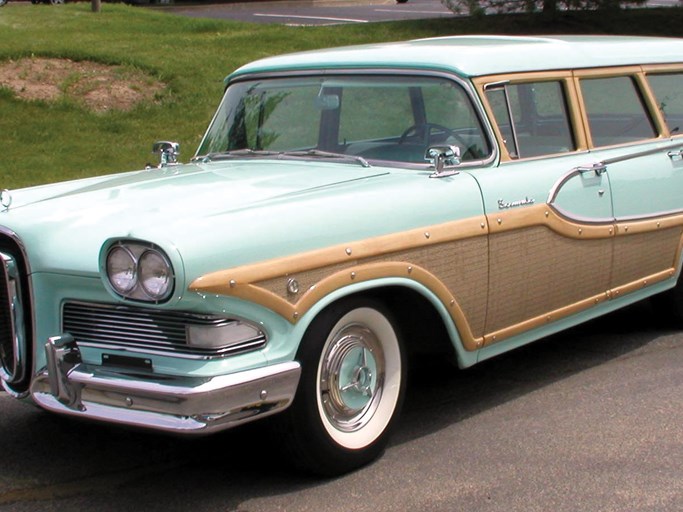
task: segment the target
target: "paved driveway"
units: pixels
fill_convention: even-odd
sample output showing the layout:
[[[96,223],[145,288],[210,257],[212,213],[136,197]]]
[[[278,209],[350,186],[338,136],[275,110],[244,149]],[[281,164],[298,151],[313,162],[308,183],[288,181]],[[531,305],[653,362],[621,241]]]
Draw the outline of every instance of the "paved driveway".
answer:
[[[442,5],[441,0],[411,0],[400,4],[392,0],[358,0],[354,1],[344,0],[283,0],[271,2],[256,2],[164,7],[165,10],[186,16],[235,20],[256,23],[277,23],[289,25],[326,25],[433,18],[454,16],[452,12]]]
[[[655,323],[649,304],[641,304],[460,372],[440,362],[415,366],[403,415],[387,453],[375,463],[338,479],[318,480],[293,472],[279,454],[268,431],[256,424],[206,438],[188,440],[75,421],[45,413],[0,394],[0,512],[65,511],[144,512],[409,512],[681,512],[683,497],[683,333]]]

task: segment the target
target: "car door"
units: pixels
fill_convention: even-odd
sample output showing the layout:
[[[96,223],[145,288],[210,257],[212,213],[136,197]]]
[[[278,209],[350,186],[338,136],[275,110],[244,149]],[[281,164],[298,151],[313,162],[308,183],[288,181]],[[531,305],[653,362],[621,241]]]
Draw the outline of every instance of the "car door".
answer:
[[[570,72],[549,75],[535,75],[496,81],[481,80],[478,84],[485,97],[490,118],[494,119],[502,154],[500,166],[479,170],[474,174],[481,188],[490,229],[490,279],[485,344],[496,343],[524,333],[543,330],[547,325],[602,301],[609,286],[614,244],[614,225],[609,174],[594,166],[585,146],[583,129],[573,92]]]
[[[660,280],[669,278],[677,263],[682,228],[675,217],[683,208],[683,163],[680,158],[683,141],[670,139],[670,129],[658,114],[654,99],[640,68],[627,68],[615,71],[609,70],[577,73],[578,90],[582,99],[590,144],[592,148],[590,164],[609,176],[616,227],[615,247],[610,290],[616,295],[638,289]],[[659,105],[668,108],[670,112],[669,122],[678,123],[680,115],[676,116],[672,110],[681,111],[678,89],[683,84],[679,76],[657,75],[653,81],[656,91],[660,96]]]

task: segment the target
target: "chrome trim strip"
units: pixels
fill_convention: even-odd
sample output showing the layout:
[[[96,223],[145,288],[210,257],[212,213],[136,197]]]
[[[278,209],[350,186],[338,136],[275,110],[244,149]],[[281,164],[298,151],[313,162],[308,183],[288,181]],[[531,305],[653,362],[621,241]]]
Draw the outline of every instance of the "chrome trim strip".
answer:
[[[580,224],[589,225],[593,225],[597,226],[602,225],[612,225],[616,222],[614,218],[600,218],[596,217],[594,218],[590,218],[584,217],[570,213],[555,205],[547,205],[560,216],[570,221],[576,222]]]
[[[631,222],[641,220],[646,220],[659,217],[675,215],[683,212],[683,209],[652,213],[640,216],[631,216],[605,219],[585,218],[569,214],[554,204],[561,189],[570,179],[588,172],[594,172],[596,176],[600,176],[608,171],[607,167],[608,165],[668,151],[675,148],[683,148],[683,141],[675,143],[661,146],[650,149],[606,159],[573,168],[559,178],[551,188],[546,202],[551,207],[559,214],[568,219],[584,223],[595,224],[612,223],[626,221]]]
[[[32,273],[29,260],[28,260],[24,244],[22,242],[18,236],[15,232],[3,226],[0,226],[0,236],[4,235],[8,237],[17,247],[21,253],[22,260],[27,272],[29,275]]]
[[[2,296],[8,301],[0,306],[8,308],[7,314],[9,322],[9,328],[7,333],[11,339],[12,353],[10,357],[11,361],[0,361],[0,377],[4,383],[10,385],[22,382],[26,376],[27,350],[27,345],[22,294],[21,277],[17,262],[10,254],[0,252],[0,263],[3,276],[2,281],[5,289]]]
[[[573,168],[564,175],[559,178],[550,190],[547,201],[548,204],[552,204],[557,197],[560,188],[573,177],[588,171],[593,171],[603,173],[607,171],[606,166],[616,163],[668,151],[675,148],[683,148],[683,141],[665,145],[649,149],[597,161],[586,165]]]
[[[26,382],[17,381],[15,385],[1,379],[3,389],[10,395],[16,398],[24,398],[28,396],[28,382],[32,366],[33,341],[35,330],[35,320],[34,315],[25,313],[34,310],[34,294],[30,278],[31,268],[26,252],[24,244],[15,232],[8,228],[0,225],[0,246],[4,251],[19,252],[13,255],[16,262],[19,258],[21,262],[20,274],[22,306],[26,318],[23,322],[24,336],[24,360],[21,365],[25,365],[24,375]],[[9,245],[3,241],[3,236],[9,240]]]
[[[282,411],[290,405],[297,389],[301,371],[300,364],[295,361],[214,377],[180,377],[143,372],[126,372],[82,363],[75,344],[69,335],[50,339],[46,345],[49,365],[35,378],[31,388],[32,399],[40,406],[51,411],[84,418],[181,434],[204,434],[229,428]]]
[[[604,170],[604,162],[598,162],[594,164],[588,164],[584,166],[574,167],[559,178],[551,188],[546,202],[555,208],[554,203],[558,196],[561,188],[569,181],[573,178],[584,174],[585,172],[593,170],[600,170],[600,175],[607,171]]]
[[[610,158],[602,160],[603,165],[607,165],[620,162],[642,157],[667,151],[677,148],[683,148],[683,140],[678,142],[664,145],[649,149]],[[596,148],[600,150],[604,148]]]
[[[631,222],[644,221],[666,217],[671,216],[679,215],[683,212],[683,208],[680,209],[672,210],[649,213],[649,214],[637,216],[624,216],[618,217],[614,220],[618,223],[623,222]]]
[[[139,354],[152,355],[166,357],[171,357],[179,359],[207,361],[230,357],[250,351],[262,348],[266,343],[260,339],[246,343],[242,343],[238,346],[232,347],[219,353],[202,355],[175,351],[162,350],[140,346],[132,346],[78,341],[79,347],[96,349],[109,352],[114,351],[119,351]]]
[[[632,222],[645,221],[683,214],[683,208],[675,210],[662,211],[650,213],[646,215],[613,217],[607,218],[589,218],[569,213],[556,205],[548,203],[548,206],[559,215],[571,221],[589,225],[599,225],[612,224],[624,222]]]

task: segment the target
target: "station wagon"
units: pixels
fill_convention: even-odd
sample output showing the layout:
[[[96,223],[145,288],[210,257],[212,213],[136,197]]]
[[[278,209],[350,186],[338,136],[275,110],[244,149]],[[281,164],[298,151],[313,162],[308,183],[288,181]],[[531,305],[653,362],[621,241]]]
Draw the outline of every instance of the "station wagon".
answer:
[[[683,221],[683,39],[623,37],[470,37],[439,38],[316,51],[268,58],[244,66],[228,76],[222,101],[191,162],[180,163],[175,142],[156,143],[160,165],[133,172],[2,192],[0,203],[0,372],[6,393],[58,414],[185,435],[208,434],[267,417],[295,465],[328,476],[352,470],[380,456],[399,417],[409,364],[419,355],[452,359],[461,369],[651,296],[676,319],[683,317],[680,276]]]

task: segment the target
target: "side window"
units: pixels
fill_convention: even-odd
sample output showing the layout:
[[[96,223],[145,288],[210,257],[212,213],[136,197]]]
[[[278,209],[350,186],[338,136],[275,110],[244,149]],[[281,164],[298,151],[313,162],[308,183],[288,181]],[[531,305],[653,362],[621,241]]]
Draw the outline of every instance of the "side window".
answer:
[[[569,152],[576,149],[569,120],[564,92],[561,81],[547,81],[504,85],[487,89],[486,95],[507,149],[513,158],[522,158]]]
[[[670,132],[675,135],[681,134],[681,128],[683,128],[683,74],[677,73],[675,74],[666,74],[648,75],[649,82],[657,100],[657,103],[665,118]]]
[[[427,123],[435,126],[435,131],[439,130],[439,126],[447,128],[443,142],[455,145],[460,147],[462,160],[464,161],[484,158],[490,153],[490,148],[470,99],[460,87],[450,82],[445,81],[422,87],[421,92],[424,103],[425,118]],[[433,142],[442,142],[438,139]]]
[[[339,127],[336,142],[338,149],[349,154],[384,160],[426,164],[425,153],[428,147],[439,145],[453,145],[459,147],[462,161],[473,161],[483,159],[491,153],[491,147],[471,99],[461,85],[450,80],[436,77],[378,77],[334,80],[340,91]]]
[[[588,79],[582,79],[580,83],[588,120],[592,141],[595,146],[605,146],[626,143],[656,137],[656,132],[641,97],[636,84],[631,77],[619,77]]]

